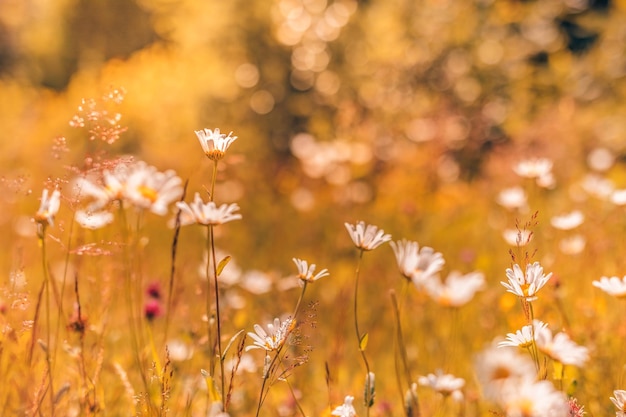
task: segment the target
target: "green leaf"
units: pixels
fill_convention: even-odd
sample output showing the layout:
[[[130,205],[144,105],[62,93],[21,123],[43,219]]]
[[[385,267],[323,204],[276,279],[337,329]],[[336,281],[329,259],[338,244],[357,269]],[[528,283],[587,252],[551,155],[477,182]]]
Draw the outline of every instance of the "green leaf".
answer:
[[[361,339],[359,342],[359,349],[364,352],[367,345],[369,337],[368,333],[365,333],[361,338]]]
[[[223,270],[232,258],[230,255],[228,255],[220,261],[217,267],[217,276],[221,275],[221,274]]]

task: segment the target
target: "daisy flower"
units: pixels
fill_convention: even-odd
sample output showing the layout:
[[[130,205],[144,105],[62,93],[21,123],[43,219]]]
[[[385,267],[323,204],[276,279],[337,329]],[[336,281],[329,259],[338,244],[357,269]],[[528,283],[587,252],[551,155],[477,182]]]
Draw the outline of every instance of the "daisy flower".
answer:
[[[454,307],[459,307],[467,303],[474,297],[475,293],[483,288],[485,283],[484,275],[480,272],[474,272],[464,275],[457,271],[452,271],[448,276],[444,284],[438,279],[433,279],[426,282],[425,287],[426,291],[430,297],[440,305]]]
[[[88,206],[87,210],[93,212],[99,211],[105,207],[111,202],[123,199],[126,187],[126,183],[132,166],[124,162],[119,162],[113,170],[104,170],[102,176],[102,186],[91,179],[81,177],[76,179],[74,187],[77,194],[81,197],[87,197],[93,200]]]
[[[212,130],[204,128],[203,130],[195,131],[203,150],[209,159],[216,161],[221,160],[224,156],[226,151],[230,146],[238,137],[236,136],[232,136],[232,131],[227,135],[220,133],[219,129]]]
[[[245,350],[248,351],[254,349],[263,349],[268,352],[280,349],[285,342],[287,337],[296,324],[291,318],[286,319],[281,325],[280,319],[275,318],[273,323],[267,324],[267,333],[260,325],[256,324],[254,326],[255,333],[251,332],[248,332],[248,336],[253,339],[254,343],[255,344],[247,346]]]
[[[526,207],[527,201],[527,197],[525,192],[523,188],[518,186],[514,186],[516,187],[507,188],[501,191],[496,198],[496,202],[502,206],[510,210],[515,209],[521,209]]]
[[[561,230],[570,230],[575,228],[581,225],[584,221],[584,216],[582,212],[578,210],[571,211],[572,212],[557,216],[552,217],[550,221],[551,225],[555,228]]]
[[[35,221],[39,224],[43,226],[49,225],[54,227],[54,218],[58,212],[60,205],[60,191],[55,189],[50,196],[47,188],[42,191],[42,195],[39,208],[35,215]]]
[[[316,265],[312,264],[309,266],[306,260],[302,260],[297,258],[293,258],[293,260],[296,265],[298,269],[298,278],[305,282],[313,282],[321,278],[329,275],[328,269],[323,269],[314,276]]]
[[[511,246],[521,247],[527,245],[532,239],[533,235],[530,230],[505,229],[502,234],[505,241]]]
[[[123,193],[125,198],[137,208],[149,210],[154,213],[162,216],[167,214],[168,206],[173,202],[179,199],[182,194],[182,181],[172,169],[161,173],[155,167],[147,165],[145,162],[138,162],[132,166],[132,169],[126,181],[126,185]]]
[[[149,210],[158,215],[165,215],[169,205],[182,196],[182,181],[173,170],[162,172],[142,161],[132,163],[121,162],[112,170],[103,170],[102,186],[91,180],[83,177],[76,179],[74,188],[79,195],[89,197],[92,201],[87,207],[87,211],[94,213],[100,211],[112,202],[125,200],[137,208]]]
[[[516,417],[565,417],[569,416],[569,408],[565,394],[555,389],[551,382],[547,381],[542,381],[522,380],[521,383],[514,386],[510,386],[505,391],[501,402],[507,416]]]
[[[617,297],[626,297],[626,275],[621,279],[616,276],[608,277],[604,276],[598,281],[593,281],[592,285],[602,290],[610,295]]]
[[[586,175],[583,179],[581,183],[581,187],[587,194],[603,200],[612,198],[611,196],[615,189],[614,183],[609,179],[599,175],[591,173]]]
[[[536,370],[533,362],[528,355],[520,355],[516,349],[499,349],[494,346],[491,346],[477,355],[474,363],[474,367],[479,384],[480,383],[484,396],[488,400],[498,402],[507,390],[520,384],[522,380],[534,381],[536,378]]]
[[[585,248],[586,244],[586,240],[584,236],[579,234],[576,234],[571,236],[561,239],[558,244],[559,248],[561,252],[567,255],[576,255],[581,253]]]
[[[508,333],[505,341],[499,342],[497,347],[508,347],[506,346],[515,347],[526,348],[530,346],[533,342],[537,336],[538,332],[542,329],[547,327],[547,324],[535,319],[533,322],[533,325],[527,325],[523,327],[519,330],[514,333]]]
[[[566,365],[573,365],[581,368],[589,358],[589,353],[586,347],[578,345],[570,339],[566,333],[562,332],[553,335],[551,330],[546,327],[536,330],[535,338],[537,349],[554,360]]]
[[[545,177],[551,174],[553,163],[550,159],[544,158],[533,158],[520,161],[513,168],[514,172],[521,177],[528,178],[540,178]]]
[[[626,189],[618,189],[613,191],[610,195],[610,201],[614,204],[620,206],[626,205]]]
[[[626,390],[614,390],[614,397],[610,397],[610,399],[619,411],[616,412],[616,417],[626,417]]]
[[[180,221],[182,226],[196,223],[203,225],[220,225],[230,221],[237,220],[242,218],[241,214],[235,213],[240,207],[236,204],[222,204],[219,208],[212,200],[204,205],[199,193],[196,193],[193,202],[189,204],[185,202],[177,202],[176,205],[181,211]]]
[[[356,411],[352,405],[354,398],[353,396],[346,396],[343,404],[335,408],[330,414],[334,416],[347,417],[357,417]]]
[[[524,298],[529,302],[537,299],[536,294],[547,282],[551,278],[552,273],[545,275],[543,272],[543,267],[537,262],[527,265],[525,273],[523,272],[518,264],[514,265],[513,269],[507,268],[506,273],[509,282],[500,282],[507,290],[507,291]]]
[[[107,211],[101,211],[93,212],[82,210],[77,210],[75,214],[75,221],[84,228],[93,230],[101,228],[111,223],[114,218],[113,214]]]
[[[429,387],[435,391],[440,393],[445,396],[450,395],[460,390],[465,384],[465,380],[461,378],[458,378],[451,374],[445,374],[439,369],[436,374],[431,373],[426,376],[419,376],[418,381],[419,385],[425,386]]]
[[[395,254],[398,266],[403,276],[411,281],[419,288],[433,276],[437,274],[442,269],[445,262],[441,253],[435,251],[429,247],[423,247],[420,249],[418,243],[413,241],[408,241],[404,240],[390,243]]]
[[[368,251],[372,250],[384,243],[391,240],[391,234],[385,234],[383,230],[374,225],[366,225],[362,220],[353,225],[345,222],[345,226],[355,246],[361,250]]]

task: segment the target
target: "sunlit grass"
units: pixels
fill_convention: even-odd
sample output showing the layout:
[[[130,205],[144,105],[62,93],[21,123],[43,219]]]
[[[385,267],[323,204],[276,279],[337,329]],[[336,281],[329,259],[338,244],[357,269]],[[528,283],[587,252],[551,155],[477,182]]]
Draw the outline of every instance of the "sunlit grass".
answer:
[[[116,17],[112,39],[134,27],[134,39],[153,39],[132,53],[116,54],[113,42],[74,51],[62,39],[89,45],[111,11],[86,2],[67,27],[56,23],[71,10],[69,3],[0,10],[11,68],[0,67],[0,121],[5,137],[0,146],[0,232],[2,236],[0,295],[0,409],[7,415],[48,416],[132,415],[151,416],[308,416],[351,415],[353,408],[359,416],[531,416],[610,415],[624,411],[624,273],[625,191],[623,99],[623,7],[610,1],[610,14],[595,10],[601,2],[433,2],[277,1],[240,3],[175,0],[171,2],[142,2],[133,15]],[[572,36],[589,35],[590,48],[581,51]],[[368,248],[366,224],[370,227],[377,244]],[[76,70],[62,74],[73,58]]]

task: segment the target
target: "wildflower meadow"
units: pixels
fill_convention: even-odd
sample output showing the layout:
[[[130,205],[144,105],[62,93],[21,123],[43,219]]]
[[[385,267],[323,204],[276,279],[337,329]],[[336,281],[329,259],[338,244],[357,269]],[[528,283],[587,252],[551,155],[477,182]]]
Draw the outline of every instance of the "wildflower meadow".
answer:
[[[511,417],[626,416],[626,238],[626,3],[618,1],[566,0],[525,1],[185,0],[40,1],[5,1],[0,7],[0,234],[0,416],[170,416]]]

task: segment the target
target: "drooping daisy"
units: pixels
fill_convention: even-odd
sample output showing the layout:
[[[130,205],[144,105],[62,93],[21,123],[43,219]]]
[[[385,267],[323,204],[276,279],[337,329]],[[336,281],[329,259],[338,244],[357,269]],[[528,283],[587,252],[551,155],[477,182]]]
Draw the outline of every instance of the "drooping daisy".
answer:
[[[571,211],[572,212],[557,216],[552,217],[550,221],[551,224],[554,228],[562,230],[570,230],[575,228],[581,225],[584,221],[584,216],[582,212],[578,210]]]
[[[296,258],[293,258],[293,260],[296,265],[298,269],[298,278],[305,282],[312,282],[316,281],[321,278],[329,275],[328,269],[323,269],[315,275],[316,264],[308,265],[307,261]]]
[[[43,226],[48,226],[46,225],[54,226],[54,219],[60,207],[60,190],[55,189],[50,196],[47,188],[42,191],[42,195],[39,208],[35,215],[35,221],[39,224]]]
[[[232,136],[232,131],[227,135],[219,132],[221,131],[217,128],[214,130],[204,128],[203,130],[195,131],[203,150],[209,159],[216,161],[221,160],[224,156],[226,151],[230,146],[238,137],[236,136]]]
[[[420,249],[418,243],[413,241],[402,240],[390,243],[395,254],[398,266],[403,276],[412,281],[419,289],[432,277],[436,275],[443,267],[445,261],[442,254],[429,247],[423,247]]]
[[[440,369],[435,374],[431,373],[426,376],[419,376],[418,381],[419,385],[425,386],[429,387],[435,391],[440,393],[445,396],[450,395],[461,390],[465,384],[465,380],[457,377],[451,374],[444,374]]]
[[[523,326],[521,330],[519,330],[514,333],[508,333],[505,341],[499,342],[497,347],[508,347],[506,346],[515,347],[526,348],[532,345],[540,329],[547,327],[547,324],[535,319],[533,322],[533,325],[529,325]]]
[[[480,272],[473,272],[464,275],[457,271],[452,271],[448,276],[444,284],[438,279],[432,279],[427,281],[424,285],[426,291],[431,298],[442,306],[459,307],[467,303],[474,297],[475,293],[483,288],[485,283],[484,275]]]
[[[383,230],[374,225],[366,225],[362,220],[353,225],[345,222],[345,226],[352,240],[356,247],[364,251],[369,251],[374,249],[386,242],[391,240],[391,234],[385,234]]]
[[[353,396],[346,396],[343,404],[335,408],[330,414],[334,416],[345,417],[357,417],[356,411],[352,405],[354,398]]]
[[[508,268],[506,271],[508,282],[500,282],[509,292],[526,299],[526,301],[532,301],[537,299],[536,294],[547,282],[551,277],[553,273],[545,274],[543,272],[543,267],[537,262],[527,265],[525,273],[523,272],[518,264],[514,265],[513,269]]]
[[[295,326],[295,323],[290,317],[281,323],[279,318],[275,318],[273,322],[267,325],[267,333],[260,325],[256,324],[254,326],[255,333],[251,332],[248,332],[248,336],[254,340],[254,344],[247,346],[245,350],[248,351],[254,349],[263,349],[269,352],[280,349],[285,342],[288,336]]]
[[[626,390],[614,390],[613,397],[610,397],[610,399],[619,411],[616,412],[616,417],[626,417]]]
[[[592,285],[613,296],[620,298],[626,296],[626,275],[621,279],[616,276],[608,277],[604,276],[598,281],[593,281]]]
[[[566,365],[573,365],[578,367],[582,367],[586,363],[589,358],[589,352],[586,347],[578,345],[570,339],[566,333],[562,332],[553,335],[551,330],[546,327],[537,329],[535,336],[536,345],[538,350],[554,360]]]
[[[193,203],[177,202],[176,205],[181,211],[180,221],[181,225],[187,225],[196,223],[203,225],[220,225],[230,221],[237,220],[242,218],[241,214],[235,213],[240,208],[236,203],[230,204],[223,204],[219,207],[212,201],[205,204],[202,200],[199,193],[196,193]]]

